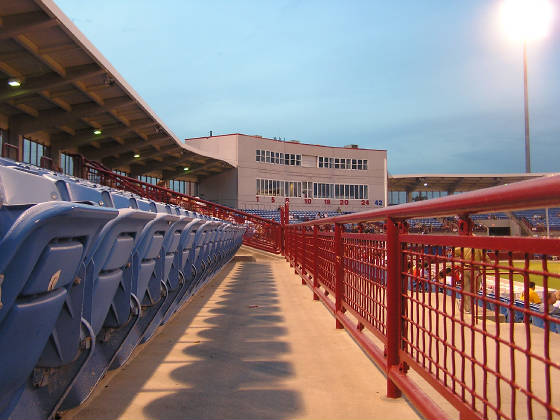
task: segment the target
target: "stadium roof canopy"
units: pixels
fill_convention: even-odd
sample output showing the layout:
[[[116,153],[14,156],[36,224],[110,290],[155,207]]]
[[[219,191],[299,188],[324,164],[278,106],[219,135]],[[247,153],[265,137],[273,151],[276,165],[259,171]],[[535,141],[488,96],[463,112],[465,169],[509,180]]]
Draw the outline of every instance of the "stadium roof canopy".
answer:
[[[405,191],[409,192],[418,191],[446,191],[450,193],[469,191],[490,187],[512,183],[535,178],[554,175],[553,173],[524,173],[520,174],[427,174],[405,175],[389,175],[388,180],[388,191]]]
[[[7,116],[11,132],[31,138],[49,137],[52,152],[63,151],[80,153],[90,159],[100,161],[112,169],[126,169],[133,175],[161,173],[165,179],[188,175],[194,178],[221,172],[232,167],[230,163],[186,145],[175,136],[123,78],[51,0],[0,0],[0,114]]]

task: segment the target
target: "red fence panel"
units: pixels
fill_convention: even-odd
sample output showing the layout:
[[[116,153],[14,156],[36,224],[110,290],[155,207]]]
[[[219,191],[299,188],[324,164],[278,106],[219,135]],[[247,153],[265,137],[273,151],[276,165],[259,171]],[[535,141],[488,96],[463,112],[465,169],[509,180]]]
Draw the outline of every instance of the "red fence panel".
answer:
[[[560,416],[560,393],[553,391],[560,383],[560,313],[560,309],[553,306],[555,299],[560,300],[560,239],[473,236],[469,214],[560,205],[560,176],[554,176],[433,200],[309,222],[286,227],[285,240],[286,257],[311,288],[315,299],[321,299],[336,318],[337,327],[344,327],[387,374],[387,396],[396,397],[403,393],[425,417],[448,418],[450,410],[456,409],[461,418],[516,419],[556,418]],[[406,220],[410,218],[459,215],[458,235],[408,234]],[[375,221],[379,234],[344,232],[344,225]],[[445,410],[426,396],[425,390],[443,396],[450,404]],[[539,306],[532,301],[540,298],[542,302]]]

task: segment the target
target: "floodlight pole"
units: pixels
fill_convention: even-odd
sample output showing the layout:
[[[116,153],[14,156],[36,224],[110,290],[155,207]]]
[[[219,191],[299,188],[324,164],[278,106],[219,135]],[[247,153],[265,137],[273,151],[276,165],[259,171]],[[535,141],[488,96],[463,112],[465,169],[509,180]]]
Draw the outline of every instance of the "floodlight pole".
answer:
[[[531,173],[530,143],[529,115],[528,102],[528,92],[527,69],[527,43],[525,40],[523,43],[523,66],[524,88],[524,107],[525,129],[525,167],[526,173]]]

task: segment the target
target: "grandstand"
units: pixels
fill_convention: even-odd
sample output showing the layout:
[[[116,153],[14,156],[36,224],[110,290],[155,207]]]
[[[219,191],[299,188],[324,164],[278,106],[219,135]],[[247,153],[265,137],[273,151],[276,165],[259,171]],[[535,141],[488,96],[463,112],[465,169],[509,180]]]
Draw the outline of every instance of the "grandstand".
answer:
[[[3,279],[0,312],[0,357],[2,361],[0,418],[45,418],[54,416],[58,409],[74,407],[84,401],[107,370],[123,365],[138,344],[149,340],[159,326],[163,324],[234,255],[241,244],[245,228],[175,206],[145,199],[140,196],[22,163],[5,159],[0,162],[0,176],[2,188],[0,264]]]
[[[238,134],[179,140],[51,0],[5,0],[0,6],[0,148],[0,419],[53,418],[87,400],[109,370],[121,368],[141,345],[150,341],[235,255],[242,243],[270,255],[283,254],[301,281],[335,318],[335,327],[345,329],[386,375],[388,398],[404,395],[424,417],[451,418],[449,411],[462,418],[552,418],[560,416],[560,399],[552,388],[560,382],[560,320],[552,301],[560,287],[559,240],[540,237],[560,235],[560,177],[552,174],[387,176],[387,151],[344,147],[330,147]],[[541,306],[529,302],[529,284],[534,281]],[[480,287],[464,287],[469,274]],[[437,404],[426,394],[428,388],[436,396]],[[264,271],[256,270],[261,283]]]

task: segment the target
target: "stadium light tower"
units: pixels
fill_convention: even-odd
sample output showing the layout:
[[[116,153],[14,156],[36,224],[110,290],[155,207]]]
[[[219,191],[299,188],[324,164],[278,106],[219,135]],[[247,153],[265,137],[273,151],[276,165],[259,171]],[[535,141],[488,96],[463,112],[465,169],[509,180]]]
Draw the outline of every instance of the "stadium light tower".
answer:
[[[504,0],[501,6],[501,19],[502,27],[507,36],[513,40],[522,43],[523,47],[523,65],[524,99],[525,135],[525,168],[527,173],[531,173],[530,141],[527,70],[527,43],[543,38],[548,32],[553,14],[553,9],[549,0]]]

